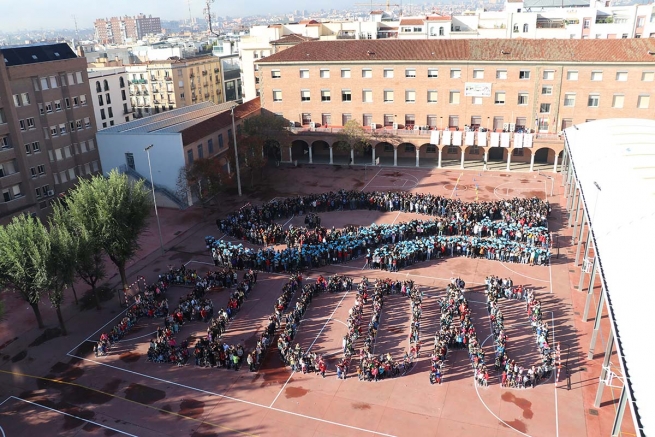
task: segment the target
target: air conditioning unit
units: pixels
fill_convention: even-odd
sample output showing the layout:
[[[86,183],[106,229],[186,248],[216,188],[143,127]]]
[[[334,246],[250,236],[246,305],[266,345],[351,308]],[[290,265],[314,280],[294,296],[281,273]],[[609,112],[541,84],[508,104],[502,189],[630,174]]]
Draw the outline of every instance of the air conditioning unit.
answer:
[[[376,130],[377,128],[377,124],[375,123],[371,123],[370,128],[371,126],[371,130]]]
[[[54,190],[49,190],[47,193],[48,196],[50,197],[54,196],[55,193]]]
[[[310,130],[314,130],[316,127],[316,123],[314,122],[310,122],[309,125]]]
[[[396,130],[398,129],[398,125],[397,123],[393,123],[392,126],[393,129]]]
[[[503,123],[503,130],[505,131],[509,131],[510,123]]]
[[[420,130],[420,126],[418,125],[414,125],[414,130],[416,131]]]
[[[514,123],[510,123],[509,126],[509,130],[510,132],[514,132],[516,127],[516,124]]]

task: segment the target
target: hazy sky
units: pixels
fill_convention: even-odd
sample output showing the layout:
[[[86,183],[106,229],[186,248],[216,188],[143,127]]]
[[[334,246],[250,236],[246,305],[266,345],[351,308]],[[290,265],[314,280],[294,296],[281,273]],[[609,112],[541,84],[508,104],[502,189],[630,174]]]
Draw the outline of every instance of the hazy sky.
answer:
[[[112,16],[144,14],[148,15],[159,16],[163,19],[183,19],[189,17],[188,0],[25,0],[0,0],[0,28],[4,31],[13,31],[19,29],[46,29],[75,28],[72,16],[76,15],[79,28],[91,28],[96,18],[108,18]],[[261,13],[287,13],[296,9],[314,10],[349,7],[360,1],[357,0],[237,0],[215,0],[212,4],[212,12],[220,16],[243,16]],[[190,0],[193,17],[202,17],[205,0]]]

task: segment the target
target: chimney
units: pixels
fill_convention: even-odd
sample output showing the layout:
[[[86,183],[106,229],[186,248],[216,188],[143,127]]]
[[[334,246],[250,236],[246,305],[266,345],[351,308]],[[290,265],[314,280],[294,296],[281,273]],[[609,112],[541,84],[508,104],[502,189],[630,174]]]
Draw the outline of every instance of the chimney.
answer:
[[[77,48],[77,51],[78,57],[84,57],[84,50],[82,46],[80,44]]]

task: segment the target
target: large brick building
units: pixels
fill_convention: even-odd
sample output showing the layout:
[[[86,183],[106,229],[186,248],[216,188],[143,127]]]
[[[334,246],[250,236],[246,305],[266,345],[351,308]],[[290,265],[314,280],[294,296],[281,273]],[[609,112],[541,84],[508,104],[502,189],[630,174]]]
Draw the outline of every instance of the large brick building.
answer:
[[[161,25],[161,21],[159,17],[146,16],[142,13],[135,17],[123,16],[125,17],[113,17],[110,19],[96,19],[94,23],[95,33],[95,37],[98,42],[102,44],[124,44],[130,41],[134,42],[141,39],[147,35],[162,33]]]
[[[520,162],[546,162],[557,165],[558,155],[561,161],[562,142],[558,134],[567,127],[590,120],[608,118],[655,118],[651,96],[655,91],[655,39],[588,40],[473,40],[365,40],[304,42],[258,61],[258,82],[262,108],[285,117],[293,124],[297,137],[286,158],[330,154],[330,162],[334,162],[336,132],[349,120],[356,120],[368,130],[385,130],[401,138],[401,147],[388,141],[373,141],[372,157],[404,158],[416,156],[416,165],[441,165],[442,159],[456,161],[463,167],[468,160],[498,160]]]
[[[85,58],[78,58],[66,43],[5,48],[0,49],[0,189],[2,193],[0,200],[0,220],[5,221],[15,214],[25,212],[33,213],[43,218],[48,211],[52,200],[56,195],[73,187],[79,177],[100,172],[98,151],[95,142],[96,127],[93,106],[89,101],[91,96]]]

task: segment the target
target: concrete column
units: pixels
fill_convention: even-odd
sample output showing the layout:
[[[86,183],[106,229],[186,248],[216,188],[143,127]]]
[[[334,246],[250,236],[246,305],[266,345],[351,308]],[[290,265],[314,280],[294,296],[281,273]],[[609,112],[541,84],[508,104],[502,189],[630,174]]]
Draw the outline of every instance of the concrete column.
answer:
[[[593,296],[595,279],[598,267],[598,258],[599,257],[595,256],[588,288],[588,293],[586,299],[584,311],[582,320],[585,322],[588,320],[588,316],[590,304]]]
[[[531,153],[530,168],[530,172],[534,171],[533,170],[534,164],[534,160],[535,156],[534,153]]]
[[[570,171],[570,166],[568,160],[568,153],[566,147],[564,149],[562,165],[562,170],[567,172],[567,178]],[[566,182],[564,176],[562,179],[562,185],[560,186],[564,186]]]
[[[576,180],[574,176],[572,170],[572,172],[567,189],[567,203],[566,207],[569,211],[572,209],[573,205],[573,190],[576,184]]]
[[[487,169],[488,155],[488,151],[489,150],[485,149],[484,156],[484,165],[483,170],[486,171]]]
[[[569,218],[569,227],[573,225],[574,221],[576,224],[579,216],[580,204],[580,200],[578,191],[577,187],[575,187],[572,196],[573,200],[571,204],[571,208]],[[573,185],[575,186],[575,181]]]
[[[312,164],[313,162],[313,155],[312,146],[310,145],[308,150],[309,152],[309,164]]]
[[[438,148],[438,168],[442,168],[442,149],[440,148]]]
[[[567,166],[567,174],[566,178],[562,177],[562,183],[565,188],[564,191],[567,198],[567,210],[569,209],[569,205],[568,205],[570,201],[569,197],[570,195],[570,186],[572,179],[572,175],[573,173],[571,165]]]
[[[333,164],[333,146],[330,146],[329,149],[329,164]]]
[[[507,150],[508,154],[507,161],[506,171],[510,171],[510,167],[511,161],[512,150],[508,148]]]
[[[558,165],[558,155],[556,152],[554,162],[553,173],[557,173]]]
[[[293,163],[292,154],[292,146],[290,146],[288,147],[289,151],[289,160],[292,164]]]
[[[626,387],[627,386],[623,385],[619,401],[612,430],[612,437],[619,437],[621,434],[621,427],[626,407],[627,401],[627,392]]]
[[[416,167],[419,167],[420,165],[420,150],[418,147],[416,150]]]
[[[597,336],[600,329],[604,302],[604,287],[605,286],[601,285],[601,293],[597,304],[596,313],[594,321],[594,328],[592,332],[592,336],[589,350],[588,355],[588,359],[592,360],[594,356],[594,351],[596,343]]]
[[[613,331],[610,331],[607,341],[603,364],[599,378],[599,384],[594,404],[596,408],[600,407],[601,402],[603,393],[605,386],[605,381],[608,375],[608,367],[610,364],[610,360],[613,348],[614,342]]]
[[[355,164],[354,157],[354,149],[351,148],[350,155],[351,160],[351,164],[353,165]]]
[[[591,230],[589,226],[588,225],[588,229],[587,236],[585,246],[584,256],[582,260],[583,262],[583,268],[584,266],[584,262],[588,257],[589,253],[589,249],[591,238]],[[584,280],[586,274],[585,274],[583,269],[581,269],[580,281],[578,286],[578,290],[582,292],[582,288]]]
[[[394,166],[397,166],[397,147],[394,147]]]
[[[585,221],[584,219],[587,218],[586,222],[589,223],[588,221],[588,217],[585,216],[587,215],[583,215],[583,219],[581,223],[580,226],[580,230],[578,238],[575,261],[575,266],[579,265],[581,250],[582,242],[582,238],[585,226]],[[589,238],[588,236],[587,240],[587,244],[588,244]]]
[[[463,169],[464,169],[465,151],[463,147],[462,148],[461,155],[461,159],[460,168]]]
[[[371,165],[375,165],[376,163],[376,151],[374,146],[372,149],[372,160]]]

